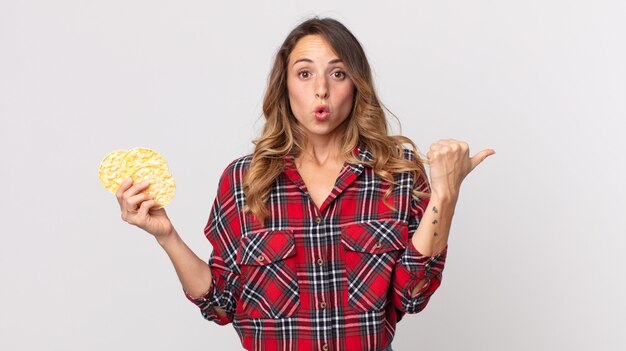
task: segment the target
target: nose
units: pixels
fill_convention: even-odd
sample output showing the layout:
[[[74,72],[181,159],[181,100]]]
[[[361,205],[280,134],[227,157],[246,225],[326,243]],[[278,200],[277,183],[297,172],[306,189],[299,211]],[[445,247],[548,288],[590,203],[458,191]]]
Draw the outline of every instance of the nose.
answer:
[[[328,90],[328,86],[327,82],[326,77],[322,76],[318,76],[316,80],[315,92],[316,98],[323,99],[324,99],[328,98],[328,94],[329,94]]]

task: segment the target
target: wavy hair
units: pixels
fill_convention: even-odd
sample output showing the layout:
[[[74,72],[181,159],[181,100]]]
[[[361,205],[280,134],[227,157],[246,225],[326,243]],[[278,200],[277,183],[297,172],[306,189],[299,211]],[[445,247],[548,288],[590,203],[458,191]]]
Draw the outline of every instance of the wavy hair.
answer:
[[[361,163],[371,167],[380,177],[390,185],[384,196],[385,201],[392,192],[394,185],[393,173],[408,172],[413,174],[413,185],[421,178],[425,179],[422,160],[419,156],[415,145],[410,139],[400,135],[389,136],[385,113],[375,91],[370,67],[363,48],[351,32],[337,20],[317,17],[305,21],[292,30],[277,52],[269,78],[263,102],[263,114],[266,120],[261,136],[253,142],[255,146],[250,167],[244,177],[244,191],[247,200],[246,211],[251,211],[262,224],[269,213],[266,202],[275,181],[284,169],[284,156],[291,154],[297,157],[306,145],[306,134],[297,121],[290,108],[287,87],[287,74],[289,57],[298,40],[307,35],[321,35],[344,63],[348,77],[352,80],[355,88],[353,104],[351,114],[346,120],[341,148],[345,161],[352,163]],[[373,157],[373,161],[360,161],[354,154],[354,148],[362,142],[370,151]],[[404,156],[405,144],[409,144],[415,155],[415,160],[407,160]],[[427,193],[414,191],[413,196],[418,199],[429,195]]]

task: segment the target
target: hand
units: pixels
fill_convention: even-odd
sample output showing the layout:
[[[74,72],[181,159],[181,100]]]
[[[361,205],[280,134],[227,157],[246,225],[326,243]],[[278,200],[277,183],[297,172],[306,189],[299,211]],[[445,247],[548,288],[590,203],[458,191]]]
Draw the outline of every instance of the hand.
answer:
[[[159,205],[152,198],[152,196],[142,192],[150,186],[148,182],[141,183],[133,185],[133,181],[129,178],[121,184],[116,193],[116,197],[120,206],[122,220],[134,225],[146,231],[154,236],[157,240],[163,238],[172,233],[173,227],[163,208],[153,208]]]
[[[427,154],[431,186],[431,196],[452,200],[454,203],[457,200],[461,184],[465,177],[479,164],[486,158],[496,152],[491,149],[482,150],[472,157],[469,156],[469,146],[465,142],[452,139],[446,140],[441,140],[431,145]]]

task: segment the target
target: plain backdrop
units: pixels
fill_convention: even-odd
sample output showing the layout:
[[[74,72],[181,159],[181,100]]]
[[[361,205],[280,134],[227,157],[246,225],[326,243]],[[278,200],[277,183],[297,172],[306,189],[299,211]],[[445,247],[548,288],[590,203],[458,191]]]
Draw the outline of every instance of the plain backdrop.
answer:
[[[170,261],[152,237],[121,221],[116,199],[98,183],[97,170],[101,159],[110,151],[145,145],[163,153],[177,182],[177,194],[167,211],[186,243],[205,260],[212,248],[202,234],[222,171],[230,161],[253,150],[251,142],[262,126],[261,102],[274,53],[293,26],[316,14],[340,19],[361,41],[372,65],[380,98],[401,121],[401,132],[414,140],[423,152],[438,139],[451,137],[468,141],[473,153],[487,147],[497,150],[465,180],[455,215],[443,284],[423,313],[408,316],[399,323],[393,350],[620,350],[626,321],[625,284],[626,212],[624,120],[626,95],[626,3],[620,0],[428,1],[275,1],[271,2],[110,0],[106,1],[67,1],[0,0],[0,226],[0,350],[241,350],[240,342],[232,326],[223,327],[204,321],[196,307],[185,299]]]

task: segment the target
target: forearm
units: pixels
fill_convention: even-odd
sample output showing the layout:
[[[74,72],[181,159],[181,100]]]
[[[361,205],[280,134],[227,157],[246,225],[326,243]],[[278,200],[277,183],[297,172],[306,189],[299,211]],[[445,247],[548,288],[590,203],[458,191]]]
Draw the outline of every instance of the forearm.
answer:
[[[487,157],[496,153],[491,149],[483,150],[472,157],[469,156],[469,146],[464,142],[452,139],[438,141],[430,146],[427,156],[429,171],[431,196],[418,226],[411,239],[414,246],[422,255],[429,257],[437,256],[446,248],[452,220],[461,185],[466,176]],[[428,282],[423,278],[412,291],[413,297]]]
[[[165,238],[160,238],[157,240],[162,247],[166,252],[174,266],[179,279],[185,291],[192,296],[199,297],[205,293],[211,288],[212,280],[212,276],[211,271],[207,263],[198,257],[183,241],[175,230]]]
[[[456,199],[445,198],[434,196],[431,197],[427,207],[411,240],[415,248],[422,254],[426,256],[435,256],[444,250],[447,245],[453,215],[456,203]],[[416,296],[417,292],[426,284],[426,280],[420,280],[412,292],[412,296]]]
[[[456,203],[456,199],[447,198],[432,196],[425,211],[418,227],[412,237],[413,244],[420,253],[426,256],[434,256],[444,250],[447,244],[453,216]]]

